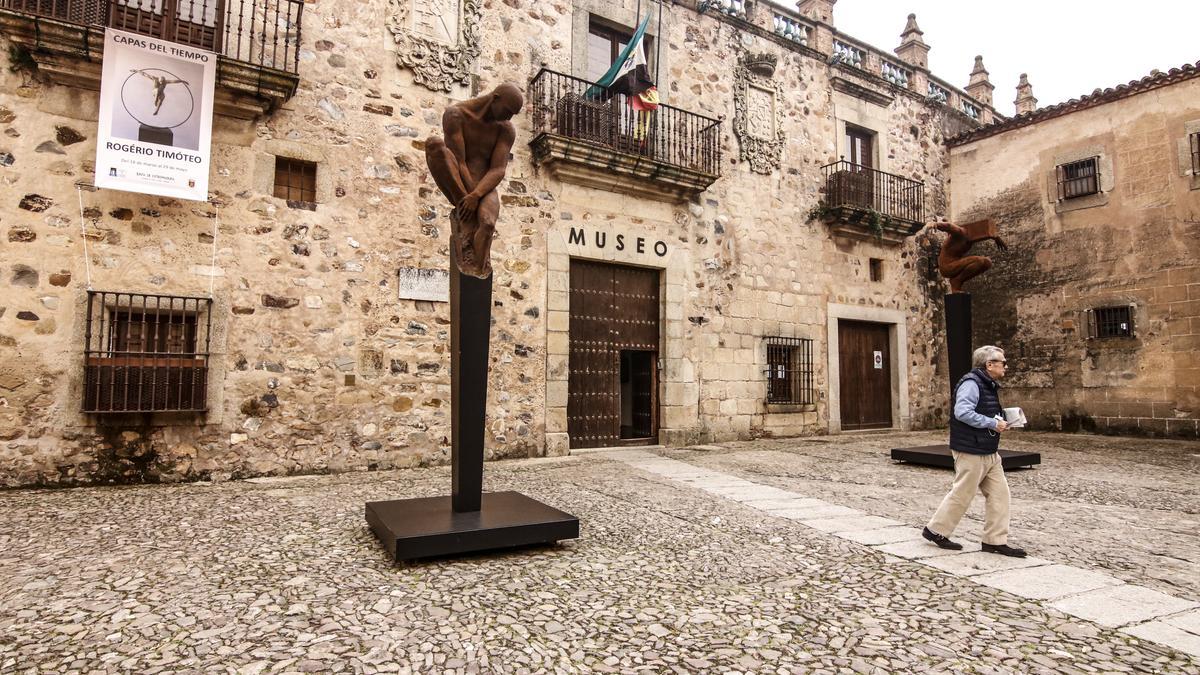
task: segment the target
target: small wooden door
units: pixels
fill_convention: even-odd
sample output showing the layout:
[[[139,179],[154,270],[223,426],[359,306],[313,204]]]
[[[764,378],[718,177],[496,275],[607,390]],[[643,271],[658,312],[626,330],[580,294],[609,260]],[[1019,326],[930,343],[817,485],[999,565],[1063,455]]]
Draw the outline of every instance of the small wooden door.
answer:
[[[839,345],[839,362],[840,404],[842,429],[847,430],[878,428],[888,428],[893,426],[892,413],[890,343],[889,326],[885,324],[840,320],[838,329]]]
[[[570,271],[569,369],[568,380],[568,430],[571,448],[603,447],[657,442],[657,364],[659,333],[659,271],[583,260],[572,260]]]

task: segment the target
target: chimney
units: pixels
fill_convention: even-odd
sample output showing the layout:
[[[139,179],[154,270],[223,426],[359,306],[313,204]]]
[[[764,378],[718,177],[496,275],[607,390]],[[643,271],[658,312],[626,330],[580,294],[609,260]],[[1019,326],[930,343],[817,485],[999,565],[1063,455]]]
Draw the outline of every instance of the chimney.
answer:
[[[1017,88],[1017,97],[1014,102],[1017,116],[1033,112],[1037,107],[1037,100],[1032,93],[1032,86],[1028,80],[1027,74],[1022,73]]]
[[[992,92],[994,87],[990,82],[988,78],[989,74],[983,64],[983,60],[982,56],[976,56],[974,67],[971,73],[969,82],[965,90],[969,95],[987,106],[992,107],[993,103],[993,99]]]
[[[922,69],[928,69],[928,55],[930,47],[925,44],[922,38],[923,32],[918,27],[915,14],[909,14],[905,29],[901,34],[902,42],[895,52],[898,57],[909,64]]]
[[[833,7],[838,0],[798,0],[797,5],[798,10],[801,15],[812,20],[824,23],[830,26],[834,26],[833,15]]]

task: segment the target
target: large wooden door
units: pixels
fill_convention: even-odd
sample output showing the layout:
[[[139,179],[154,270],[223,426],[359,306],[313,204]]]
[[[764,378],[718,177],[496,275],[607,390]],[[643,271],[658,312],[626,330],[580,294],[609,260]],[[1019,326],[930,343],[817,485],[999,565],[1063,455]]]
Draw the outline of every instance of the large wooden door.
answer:
[[[572,260],[570,272],[569,370],[568,379],[568,429],[571,448],[601,447],[656,442],[658,422],[657,399],[657,358],[659,335],[659,271],[580,260]]]
[[[840,320],[838,328],[839,356],[840,405],[842,429],[847,430],[878,428],[887,428],[892,426],[891,372],[889,326],[885,324]]]

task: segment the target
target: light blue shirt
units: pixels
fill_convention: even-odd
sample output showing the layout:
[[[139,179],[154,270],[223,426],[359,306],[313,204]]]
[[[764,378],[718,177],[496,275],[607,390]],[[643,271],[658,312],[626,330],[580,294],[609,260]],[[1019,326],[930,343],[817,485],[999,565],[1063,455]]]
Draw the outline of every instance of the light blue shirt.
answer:
[[[980,396],[978,384],[973,379],[965,379],[958,388],[954,408],[954,414],[956,419],[975,428],[996,430],[997,426],[997,420],[979,413],[975,410],[979,402]]]

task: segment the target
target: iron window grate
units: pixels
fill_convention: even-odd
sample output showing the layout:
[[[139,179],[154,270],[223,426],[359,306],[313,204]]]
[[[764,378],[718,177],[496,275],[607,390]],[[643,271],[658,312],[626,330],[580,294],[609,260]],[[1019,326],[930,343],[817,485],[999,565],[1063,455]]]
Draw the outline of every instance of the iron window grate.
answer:
[[[1099,156],[1085,159],[1056,166],[1057,174],[1059,200],[1063,200],[1095,194],[1099,192],[1100,177],[1098,165]]]
[[[1090,316],[1089,325],[1092,338],[1111,338],[1134,337],[1134,314],[1133,307],[1129,305],[1095,308],[1089,311]]]
[[[768,360],[767,379],[768,383],[767,404],[777,404],[810,405],[814,403],[814,376],[811,339],[797,338],[770,337],[766,339]]]
[[[201,412],[207,409],[207,382],[211,325],[211,298],[99,291],[88,291],[85,337],[85,367],[83,412],[94,413]]]
[[[316,203],[316,163],[307,161],[282,157],[276,157],[275,165],[274,196],[289,201],[296,201],[308,203]]]

